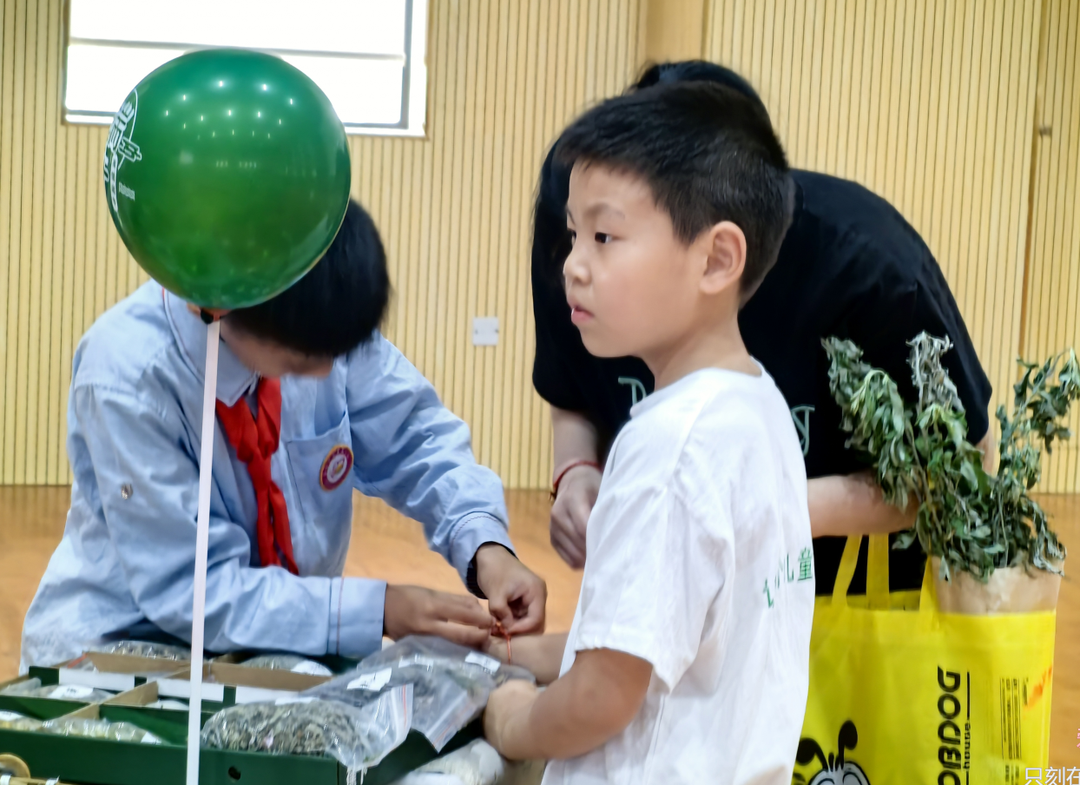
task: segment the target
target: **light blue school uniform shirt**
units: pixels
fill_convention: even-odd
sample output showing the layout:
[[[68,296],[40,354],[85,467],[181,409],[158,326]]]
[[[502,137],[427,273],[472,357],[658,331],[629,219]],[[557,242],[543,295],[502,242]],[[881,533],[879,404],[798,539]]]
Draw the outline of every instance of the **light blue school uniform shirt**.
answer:
[[[379,333],[335,363],[327,379],[285,377],[281,379],[282,409],[279,448],[272,458],[272,477],[285,495],[298,577],[279,567],[260,567],[256,535],[257,505],[249,473],[216,425],[209,539],[205,643],[215,653],[239,649],[284,650],[310,655],[364,656],[381,645],[386,582],[341,577],[351,536],[353,488],[381,499],[422,524],[431,548],[445,557],[464,578],[476,550],[487,541],[510,547],[502,485],[495,474],[474,461],[468,427],[441,404],[431,384]],[[62,541],[52,557],[24,622],[21,666],[55,664],[79,655],[88,644],[123,630],[134,636],[164,634],[190,641],[206,327],[182,302],[151,281],[102,316],[81,340],[75,354],[69,399],[67,448],[74,475],[71,504]],[[259,379],[221,342],[217,398],[230,406],[246,395],[251,402]],[[344,446],[352,450],[353,465],[347,482],[327,483],[324,463]]]

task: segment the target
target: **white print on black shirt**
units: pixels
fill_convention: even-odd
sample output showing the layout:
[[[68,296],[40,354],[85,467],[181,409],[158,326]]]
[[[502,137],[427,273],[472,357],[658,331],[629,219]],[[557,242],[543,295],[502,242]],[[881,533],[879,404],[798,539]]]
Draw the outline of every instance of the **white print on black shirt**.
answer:
[[[791,410],[792,417],[799,437],[800,443],[804,457],[808,455],[810,447],[810,414],[815,411],[815,407],[807,405],[793,407]]]
[[[801,405],[792,408],[791,413],[798,435],[802,452],[804,457],[808,455],[810,447],[810,414],[815,411],[815,407],[810,405]],[[618,378],[618,384],[631,387],[631,406],[636,405],[648,395],[646,388],[641,381],[633,377],[621,377]]]
[[[640,380],[632,377],[618,377],[618,383],[622,385],[631,387],[631,394],[632,406],[635,405],[645,398],[648,394],[644,385]]]

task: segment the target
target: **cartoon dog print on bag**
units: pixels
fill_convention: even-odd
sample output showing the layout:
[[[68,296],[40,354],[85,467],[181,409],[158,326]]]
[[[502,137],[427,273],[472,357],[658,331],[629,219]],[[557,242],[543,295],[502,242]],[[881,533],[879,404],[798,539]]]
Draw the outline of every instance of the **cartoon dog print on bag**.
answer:
[[[845,759],[845,752],[856,747],[858,739],[857,727],[849,720],[844,723],[840,730],[838,738],[838,754],[835,756],[831,753],[826,757],[818,742],[810,738],[804,738],[800,741],[797,752],[797,760],[799,764],[804,765],[811,763],[815,757],[821,762],[822,768],[808,783],[801,774],[794,774],[793,782],[802,785],[871,785],[870,781],[859,765],[853,761]]]

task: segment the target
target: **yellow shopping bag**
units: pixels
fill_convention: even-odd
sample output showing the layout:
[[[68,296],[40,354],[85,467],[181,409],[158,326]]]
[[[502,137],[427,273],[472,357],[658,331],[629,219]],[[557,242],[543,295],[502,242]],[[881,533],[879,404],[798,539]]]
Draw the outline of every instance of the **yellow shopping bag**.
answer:
[[[939,613],[929,564],[921,592],[888,592],[888,537],[872,536],[868,545],[867,596],[846,596],[858,558],[861,537],[848,538],[832,596],[817,599],[810,651],[810,682],[808,704],[793,783],[813,785],[1027,785],[1026,769],[1047,766],[1056,613],[1052,611],[984,616]]]

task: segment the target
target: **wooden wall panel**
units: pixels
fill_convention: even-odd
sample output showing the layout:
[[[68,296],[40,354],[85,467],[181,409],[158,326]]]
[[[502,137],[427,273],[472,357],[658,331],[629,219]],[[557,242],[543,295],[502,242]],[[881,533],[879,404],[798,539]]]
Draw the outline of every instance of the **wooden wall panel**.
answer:
[[[1071,0],[709,0],[705,16],[704,56],[740,71],[760,90],[794,165],[856,180],[890,200],[924,237],[941,264],[995,390],[994,404],[1010,403],[1018,354],[1040,359],[1069,345],[1080,347],[1080,239],[1077,182],[1080,171],[1080,66],[1077,56],[1080,4]],[[1080,443],[1073,441],[1048,462],[1041,491],[1080,492]],[[1031,239],[1025,304],[1025,262],[1030,218]],[[1033,144],[1035,124],[1053,130]],[[1043,98],[1035,123],[1037,87]],[[1073,418],[1073,430],[1080,430],[1080,413]]]
[[[100,179],[100,162],[108,129],[64,126],[60,120],[62,2],[58,0],[2,0],[0,12],[0,256],[0,483],[34,484],[67,482],[69,473],[64,446],[66,431],[66,399],[72,354],[79,336],[100,312],[133,289],[145,277],[129,257],[108,220]]]
[[[528,265],[531,206],[539,167],[550,141],[584,104],[622,90],[637,69],[643,45],[643,0],[430,0],[428,42],[429,87],[426,140],[351,136],[354,194],[372,211],[387,244],[395,293],[386,333],[435,384],[448,406],[471,423],[478,459],[494,467],[510,487],[547,487],[551,473],[550,422],[531,385],[533,341]],[[146,279],[118,239],[103,201],[100,167],[107,129],[60,123],[63,0],[0,0],[0,421],[0,484],[65,484],[70,478],[64,447],[71,356],[79,337],[98,315]],[[471,317],[498,316],[502,322],[499,347],[471,346]]]
[[[891,200],[924,236],[942,264],[1000,400],[1007,398],[1019,352],[1035,358],[1080,341],[1080,231],[1073,228],[1080,216],[1080,109],[1077,56],[1078,5],[1067,0],[704,0],[701,32],[704,56],[733,66],[759,87],[794,163],[859,181]],[[531,390],[532,326],[528,273],[529,217],[539,163],[558,130],[583,106],[624,89],[645,55],[647,0],[431,0],[428,41],[429,92],[426,140],[352,136],[354,194],[373,212],[389,249],[395,293],[386,332],[435,384],[449,406],[471,424],[477,454],[513,487],[543,487],[550,481],[550,425],[545,407]],[[66,399],[73,348],[94,318],[144,280],[109,223],[98,177],[106,129],[60,123],[62,0],[0,0],[0,484],[64,483],[70,480],[64,450]],[[1080,445],[1076,441],[1048,462],[1044,490],[1080,490]],[[500,346],[474,349],[469,339],[473,315],[501,319]],[[1050,127],[1050,135],[1035,137],[1036,124]]]
[[[1080,47],[1080,3],[1067,0],[1046,0],[1041,42],[1042,53],[1034,138],[1035,172],[1032,194],[1032,232],[1028,263],[1028,277],[1022,355],[1032,360],[1043,360],[1069,346],[1080,349],[1080,195],[1080,59],[1076,50]],[[1041,489],[1050,492],[1080,492],[1080,405],[1071,417],[1072,440],[1061,445],[1045,464]]]

